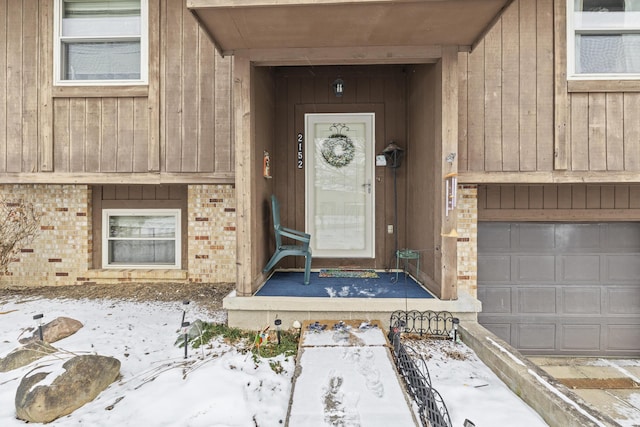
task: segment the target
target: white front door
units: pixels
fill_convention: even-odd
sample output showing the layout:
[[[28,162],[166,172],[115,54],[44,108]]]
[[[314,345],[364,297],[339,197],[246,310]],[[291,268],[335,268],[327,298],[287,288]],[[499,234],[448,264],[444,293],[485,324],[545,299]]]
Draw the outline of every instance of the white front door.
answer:
[[[340,114],[305,114],[305,122],[306,194],[306,230],[312,235],[311,242],[314,257],[374,258],[374,124],[375,118],[374,113]]]

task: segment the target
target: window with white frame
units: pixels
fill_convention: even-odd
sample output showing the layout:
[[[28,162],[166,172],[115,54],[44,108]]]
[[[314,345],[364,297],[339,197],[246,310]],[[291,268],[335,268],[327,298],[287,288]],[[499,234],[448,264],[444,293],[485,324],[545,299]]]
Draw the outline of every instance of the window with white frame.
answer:
[[[145,84],[147,80],[148,32],[148,0],[55,0],[55,38],[54,53],[55,83],[62,85],[66,84],[81,85]]]
[[[568,0],[568,74],[570,78],[603,79],[640,79],[640,0]]]
[[[102,218],[103,232],[102,246],[103,268],[181,268],[181,209],[160,210],[156,209],[104,209]]]

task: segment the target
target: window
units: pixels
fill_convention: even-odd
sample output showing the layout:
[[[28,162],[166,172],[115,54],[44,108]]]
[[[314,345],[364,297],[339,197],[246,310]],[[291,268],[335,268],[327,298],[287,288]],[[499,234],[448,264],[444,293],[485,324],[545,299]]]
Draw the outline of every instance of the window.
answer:
[[[103,214],[103,236],[102,242],[103,268],[180,268],[181,252],[181,231],[180,209],[163,210],[149,209],[134,210],[124,209],[104,209]]]
[[[640,79],[640,0],[568,0],[568,75],[573,78],[602,79]]]
[[[56,0],[55,33],[56,37],[54,52],[55,83],[61,85],[67,84],[82,85],[144,84],[147,80],[147,0]]]

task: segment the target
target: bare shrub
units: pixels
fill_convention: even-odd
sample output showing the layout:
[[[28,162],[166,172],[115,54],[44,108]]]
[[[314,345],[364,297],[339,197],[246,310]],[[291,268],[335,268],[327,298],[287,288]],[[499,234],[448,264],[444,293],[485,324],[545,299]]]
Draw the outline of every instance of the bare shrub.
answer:
[[[15,202],[9,202],[5,200],[0,200],[0,273],[7,273],[9,264],[14,261],[16,256],[24,246],[32,242],[40,230],[40,225],[41,213],[37,211],[32,204],[21,201]]]

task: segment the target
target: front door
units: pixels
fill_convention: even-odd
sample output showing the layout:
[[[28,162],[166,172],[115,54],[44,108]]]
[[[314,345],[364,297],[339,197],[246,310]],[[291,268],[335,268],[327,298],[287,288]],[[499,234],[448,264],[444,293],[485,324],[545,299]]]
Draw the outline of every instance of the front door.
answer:
[[[306,165],[306,229],[312,236],[311,240],[314,257],[341,258],[374,258],[374,146],[374,113],[340,114],[305,114],[306,147],[305,151]]]

